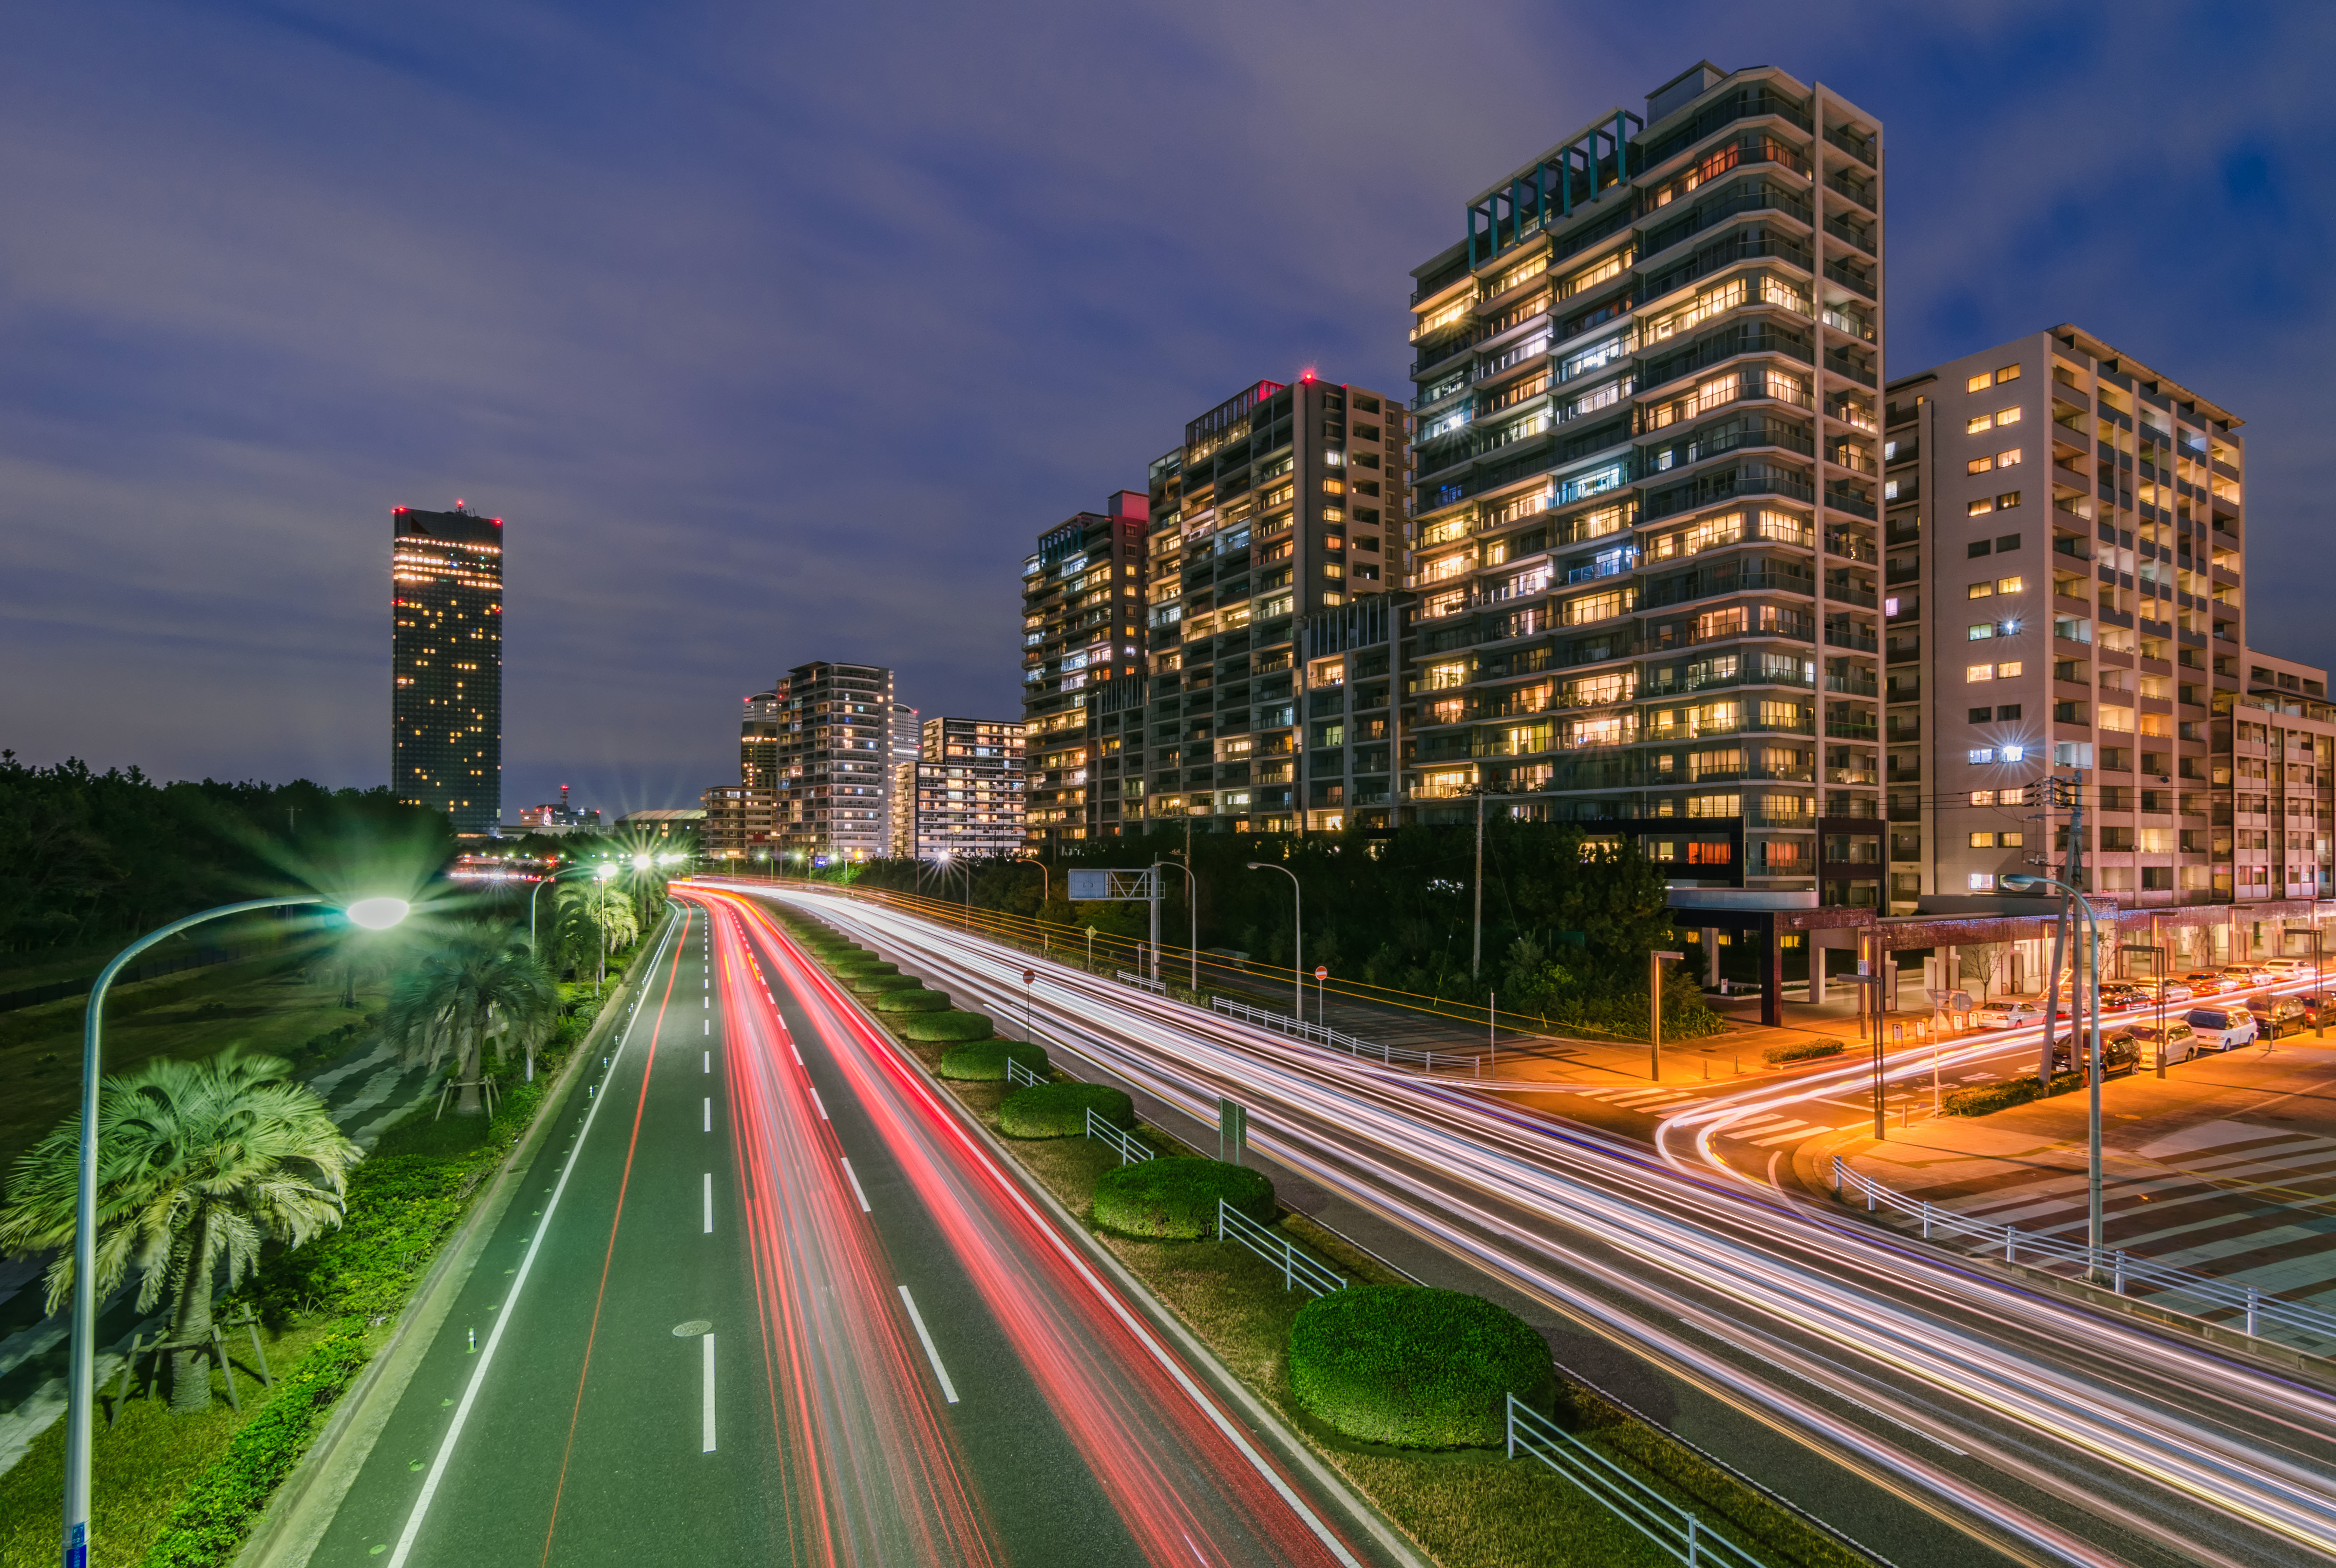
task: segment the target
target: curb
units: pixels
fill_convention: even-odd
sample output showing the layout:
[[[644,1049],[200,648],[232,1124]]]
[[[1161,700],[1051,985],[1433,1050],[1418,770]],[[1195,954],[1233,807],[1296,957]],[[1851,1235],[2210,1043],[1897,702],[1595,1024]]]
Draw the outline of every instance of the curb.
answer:
[[[479,1258],[513,1193],[515,1174],[533,1162],[541,1137],[566,1105],[591,1052],[612,1027],[635,977],[630,971],[618,985],[550,1089],[524,1136],[497,1169],[494,1179],[446,1243],[401,1312],[391,1332],[270,1502],[231,1563],[234,1568],[303,1568],[322,1536]]]

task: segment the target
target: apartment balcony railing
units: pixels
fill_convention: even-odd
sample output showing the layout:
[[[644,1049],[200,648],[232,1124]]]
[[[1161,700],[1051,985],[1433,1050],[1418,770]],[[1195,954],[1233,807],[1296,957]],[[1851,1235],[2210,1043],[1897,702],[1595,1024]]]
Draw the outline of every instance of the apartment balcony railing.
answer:
[[[1867,494],[1843,487],[1828,486],[1825,492],[1825,505],[1832,509],[1844,511],[1870,520],[1877,520],[1880,513]]]
[[[1873,545],[1858,536],[1844,531],[1833,531],[1826,534],[1826,551],[1830,555],[1872,564],[1879,561],[1878,552]]]
[[[1825,632],[1825,642],[1829,646],[1861,651],[1874,651],[1877,646],[1877,639],[1873,634],[1850,626],[1828,625]]]
[[[1847,718],[1838,718],[1828,714],[1824,733],[1829,737],[1874,742],[1878,740],[1879,728],[1870,721],[1862,723]]]
[[[1808,205],[1781,191],[1763,190],[1742,191],[1698,206],[1648,232],[1646,258],[1656,257],[1721,222],[1747,212],[1780,211],[1806,226],[1815,220]]]
[[[1643,611],[1727,594],[1764,591],[1782,591],[1815,597],[1816,581],[1811,574],[1770,570],[1692,572],[1648,587],[1637,608]]]
[[[1853,245],[1869,255],[1876,254],[1876,245],[1871,234],[1864,229],[1862,226],[1854,225],[1841,219],[1829,217],[1825,220],[1824,227],[1826,232]]]
[[[1858,353],[1845,346],[1827,350],[1825,355],[1825,367],[1832,373],[1844,376],[1869,387],[1876,385],[1874,374]]]
[[[1673,697],[1699,692],[1734,688],[1748,686],[1774,686],[1809,689],[1814,684],[1810,677],[1796,669],[1789,672],[1746,672],[1725,677],[1699,677],[1672,681],[1649,682],[1641,687],[1637,695],[1640,700]]]
[[[1860,268],[1854,268],[1844,260],[1825,263],[1824,270],[1825,276],[1870,299],[1878,299],[1877,288],[1872,278]],[[1873,385],[1871,378],[1866,377],[1867,385]]]
[[[1876,201],[1871,187],[1864,182],[1853,180],[1844,174],[1835,173],[1825,176],[1825,183],[1828,188],[1870,210],[1876,209]]]
[[[1879,694],[1879,686],[1875,679],[1868,676],[1848,675],[1828,675],[1825,679],[1826,691],[1872,697]]]
[[[1815,486],[1808,478],[1794,471],[1753,462],[1734,469],[1699,475],[1689,482],[1648,495],[1641,521],[1648,521],[1732,498],[1762,495],[1781,495],[1806,502],[1815,500]]]
[[[1658,386],[1731,358],[1752,354],[1775,354],[1806,364],[1814,363],[1814,347],[1807,336],[1779,326],[1747,325],[1726,327],[1671,355],[1648,358],[1642,365],[1638,385],[1643,389]]]
[[[1825,132],[1825,140],[1871,167],[1878,166],[1873,138],[1857,139],[1837,127],[1828,127]]]
[[[1698,250],[1660,274],[1647,278],[1640,297],[1650,300],[1677,290],[1706,276],[1747,260],[1761,258],[1783,259],[1806,271],[1815,269],[1815,259],[1805,248],[1783,239],[1728,239]]]

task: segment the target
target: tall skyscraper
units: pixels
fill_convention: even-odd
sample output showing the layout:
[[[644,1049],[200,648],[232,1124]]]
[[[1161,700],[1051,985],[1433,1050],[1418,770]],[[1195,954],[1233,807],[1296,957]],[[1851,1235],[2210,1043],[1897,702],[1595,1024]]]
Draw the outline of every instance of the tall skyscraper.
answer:
[[[890,849],[890,754],[893,701],[893,671],[879,667],[817,662],[792,668],[769,694],[780,720],[773,842],[777,852],[814,865],[881,857]]]
[[[1409,586],[1420,599],[1404,630],[1414,708],[1401,716],[1407,820],[1473,821],[1477,789],[1510,795],[1515,815],[1597,823],[1599,836],[1635,838],[1678,879],[1820,891],[1824,902],[1874,906],[1881,895],[1879,497],[1883,300],[1882,163],[1878,122],[1831,92],[1767,66],[1728,72],[1705,62],[1648,95],[1643,116],[1615,106],[1465,204],[1463,238],[1416,270]]]
[[[502,638],[502,520],[472,514],[458,501],[451,512],[393,510],[393,790],[399,800],[448,813],[458,834],[487,834],[500,820]]]
[[[893,854],[930,861],[1014,855],[1023,848],[1024,726],[1020,722],[936,716],[924,721],[919,760],[895,765]]]
[[[1105,804],[1089,784],[1088,733],[1095,696],[1117,678],[1142,682],[1144,604],[1144,549],[1148,507],[1143,493],[1123,490],[1110,496],[1107,513],[1082,511],[1041,536],[1038,550],[1024,562],[1024,691],[1027,784],[1024,803],[1029,844],[1043,848],[1091,836]],[[1115,823],[1124,810],[1115,777],[1107,813]],[[1133,800],[1140,806],[1141,778]]]

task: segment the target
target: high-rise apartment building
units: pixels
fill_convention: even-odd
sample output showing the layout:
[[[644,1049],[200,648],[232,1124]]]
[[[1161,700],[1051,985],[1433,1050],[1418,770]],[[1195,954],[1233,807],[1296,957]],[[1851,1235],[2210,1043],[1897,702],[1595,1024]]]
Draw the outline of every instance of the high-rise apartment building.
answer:
[[[895,855],[932,861],[1015,855],[1024,848],[1025,726],[1017,721],[989,721],[937,716],[923,721],[918,761],[896,765],[893,811]]]
[[[2324,672],[2248,649],[2245,614],[2245,443],[2232,413],[2073,325],[2061,325],[1891,382],[1883,446],[1889,677],[1886,700],[1892,911],[1901,913],[2000,910],[2001,876],[2065,853],[2069,823],[2026,803],[2026,784],[2049,774],[2085,771],[2085,882],[2107,902],[2127,910],[2312,898],[2328,880],[2328,723]]]
[[[400,801],[446,813],[459,834],[488,834],[500,821],[503,521],[470,513],[458,501],[453,511],[438,512],[393,508],[393,791]]]
[[[1091,819],[1098,803],[1090,784],[1086,722],[1095,695],[1107,681],[1140,675],[1144,658],[1144,534],[1149,512],[1144,495],[1124,490],[1109,498],[1107,512],[1080,512],[1040,537],[1037,550],[1024,561],[1024,692],[1027,785],[1025,807],[1027,843],[1042,849],[1091,835]]]
[[[1399,633],[1407,709],[1398,714],[1408,821],[1469,820],[1483,789],[1514,814],[1600,824],[1601,833],[1634,837],[1680,881],[1820,891],[1825,903],[1875,904],[1881,892],[1880,373],[1883,349],[1883,181],[1879,122],[1833,93],[1767,67],[1728,72],[1705,62],[1648,96],[1644,116],[1615,107],[1466,203],[1464,238],[1416,271],[1408,585],[1419,598]]]
[[[798,864],[824,864],[881,857],[890,847],[888,761],[893,698],[893,672],[880,667],[818,662],[791,668],[768,695],[778,719],[778,748],[773,841],[777,852],[793,857]]]

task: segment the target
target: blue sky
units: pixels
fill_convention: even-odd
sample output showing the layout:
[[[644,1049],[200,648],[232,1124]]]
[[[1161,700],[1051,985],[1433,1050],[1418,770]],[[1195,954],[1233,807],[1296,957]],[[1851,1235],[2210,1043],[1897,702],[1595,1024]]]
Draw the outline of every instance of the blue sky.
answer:
[[[0,68],[0,742],[28,760],[142,765],[158,775],[386,780],[388,508],[469,502],[507,518],[506,809],[571,784],[608,808],[680,803],[735,772],[735,703],[789,665],[821,657],[888,663],[925,713],[1018,711],[1018,562],[1040,531],[1143,476],[1193,415],[1255,378],[1321,375],[1402,391],[1409,269],[1458,236],[1463,200],[1589,120],[1705,58],[1822,80],[1883,121],[1890,170],[1890,374],[2071,320],[2248,420],[2253,640],[2321,664],[2336,658],[2323,594],[2336,383],[2329,316],[2332,8],[2324,5],[1251,5],[930,6],[97,4],[17,14]]]

